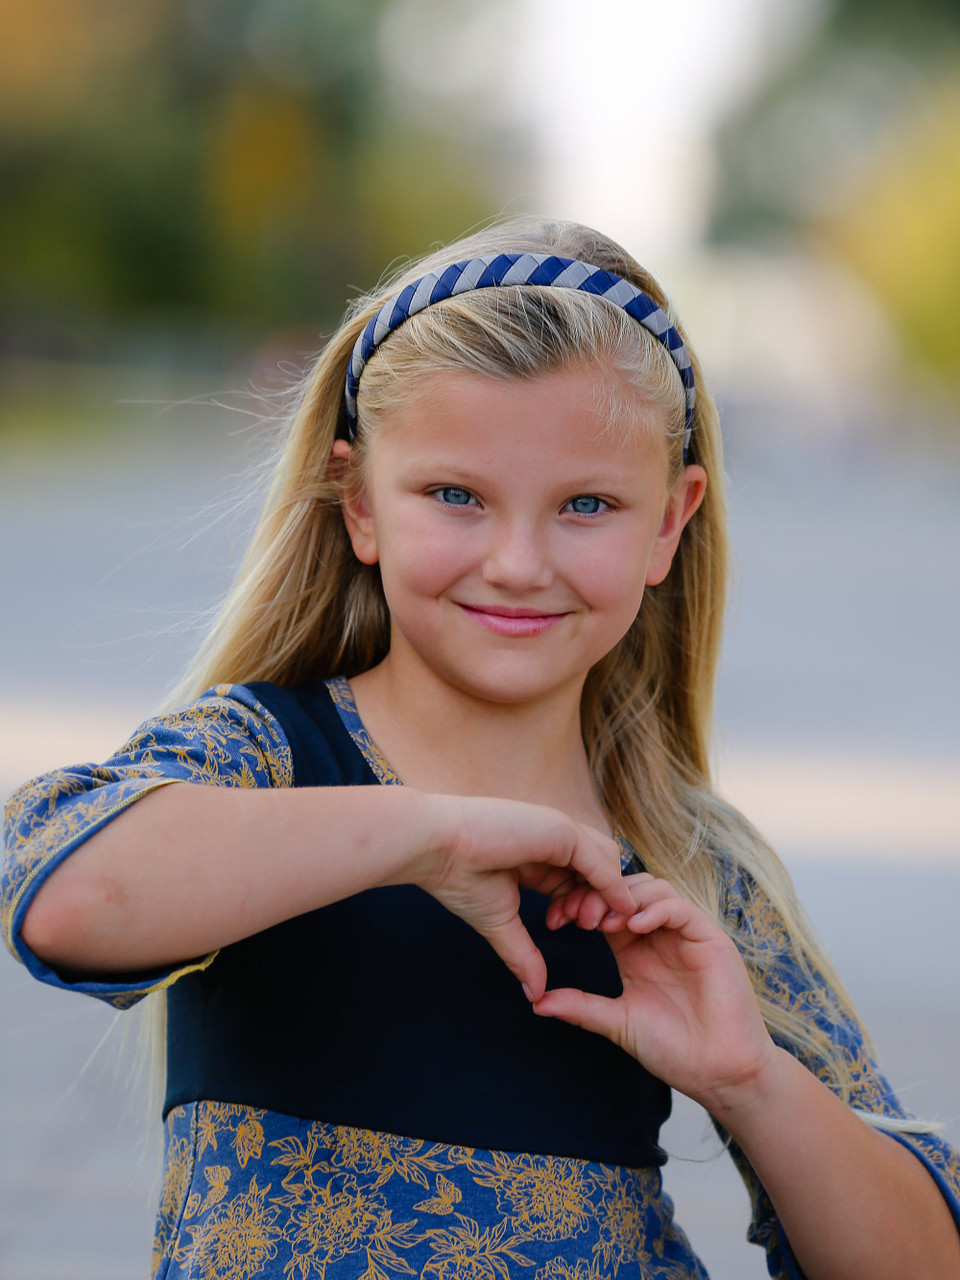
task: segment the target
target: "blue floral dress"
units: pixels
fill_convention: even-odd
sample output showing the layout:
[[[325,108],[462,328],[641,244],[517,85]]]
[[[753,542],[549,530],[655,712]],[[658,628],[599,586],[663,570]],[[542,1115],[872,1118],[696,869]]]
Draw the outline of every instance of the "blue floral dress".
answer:
[[[393,997],[371,1019],[355,993],[356,967],[323,954],[324,932],[357,927],[349,910],[377,911],[376,896],[347,900],[345,916],[300,917],[289,928],[130,982],[66,981],[29,951],[19,933],[24,913],[44,879],[89,836],[146,793],[177,781],[231,787],[280,787],[318,783],[305,769],[310,746],[275,686],[219,686],[182,709],[149,721],[108,762],[59,770],[22,787],[5,807],[5,860],[0,889],[0,927],[9,950],[41,981],[90,994],[123,1010],[151,992],[167,992],[170,1017],[164,1170],[154,1249],[154,1275],[168,1279],[387,1280],[414,1275],[433,1280],[705,1280],[707,1273],[676,1223],[661,1181],[657,1128],[669,1109],[660,1084],[631,1061],[598,1057],[604,1087],[583,1091],[611,1103],[610,1119],[586,1117],[583,1132],[559,1119],[548,1133],[537,1116],[543,1069],[530,1070],[534,1083],[504,1122],[482,1088],[488,1071],[495,1074],[523,1042],[524,1001],[512,1012],[509,974],[499,1006],[478,1011],[479,1033],[454,1070],[443,1071],[459,1032],[449,1032],[435,1005],[443,1002],[448,952],[422,972],[430,998],[406,1000],[395,1025],[420,1028],[392,1040],[389,1054],[371,1052],[367,1023],[390,1019]],[[764,977],[769,996],[807,1014],[849,1057],[856,1081],[852,1105],[882,1117],[905,1115],[826,983],[805,977],[793,960],[782,923],[770,904],[744,876],[731,873],[726,892],[731,923],[770,959]],[[360,723],[346,680],[324,687],[343,734],[335,749],[348,774],[328,781],[398,782]],[[802,1277],[769,1199],[741,1152],[730,1146],[754,1205],[749,1237],[765,1249],[771,1277]],[[891,1133],[929,1169],[960,1226],[960,1157],[934,1133]],[[384,922],[409,912],[410,938],[391,941],[401,991],[415,941],[447,926],[420,898],[388,899]],[[552,1078],[543,1082],[545,1115],[555,1105],[550,1090],[572,1088],[580,1053],[620,1054],[604,1041],[573,1028]],[[318,986],[334,992],[332,1013],[309,995]],[[246,1020],[244,1000],[257,1000],[258,982],[263,991],[255,1018]],[[476,997],[500,980],[496,958]],[[353,1019],[337,1028],[336,998]],[[500,1135],[526,1135],[524,1143],[488,1140]],[[469,963],[486,964],[483,942]],[[830,1083],[823,1063],[805,1064]]]

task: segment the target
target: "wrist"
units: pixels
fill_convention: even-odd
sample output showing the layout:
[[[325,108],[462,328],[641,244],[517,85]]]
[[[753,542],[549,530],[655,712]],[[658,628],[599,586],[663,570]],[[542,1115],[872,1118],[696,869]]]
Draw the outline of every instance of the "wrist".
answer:
[[[396,789],[403,792],[404,820],[408,825],[409,838],[400,842],[402,854],[382,879],[382,885],[414,884],[429,891],[443,878],[444,870],[457,843],[461,826],[457,797],[420,791],[406,787]]]
[[[695,1099],[706,1109],[713,1119],[741,1145],[747,1140],[747,1136],[754,1126],[764,1124],[768,1116],[782,1106],[794,1069],[806,1070],[789,1053],[778,1047],[770,1039],[767,1049],[752,1068],[737,1079],[716,1084]]]

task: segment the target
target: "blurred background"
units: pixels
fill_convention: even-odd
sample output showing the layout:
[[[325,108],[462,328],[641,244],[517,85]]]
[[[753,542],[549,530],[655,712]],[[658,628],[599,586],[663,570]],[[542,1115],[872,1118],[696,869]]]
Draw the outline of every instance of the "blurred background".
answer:
[[[349,0],[0,0],[0,793],[50,766],[107,755],[166,695],[231,575],[293,383],[353,296],[393,264],[505,212],[538,211],[585,220],[614,235],[667,282],[723,407],[737,573],[719,698],[717,764],[722,784],[781,850],[906,1102],[960,1140],[960,750],[957,658],[960,588],[960,0],[675,0],[670,6],[628,0]],[[148,1144],[145,1094],[109,1010],[31,984],[13,963],[0,966],[0,1280],[108,1280],[147,1273],[158,1155]],[[677,1212],[716,1280],[765,1275],[763,1255],[743,1242],[748,1213],[736,1176],[695,1107],[681,1104],[665,1135]]]

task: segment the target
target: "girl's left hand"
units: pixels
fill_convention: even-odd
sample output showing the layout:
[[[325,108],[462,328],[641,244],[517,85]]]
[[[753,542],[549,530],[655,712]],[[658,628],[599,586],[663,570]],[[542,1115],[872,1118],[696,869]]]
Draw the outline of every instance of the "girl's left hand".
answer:
[[[762,1020],[747,971],[734,944],[717,923],[666,882],[644,873],[626,878],[637,909],[630,918],[612,914],[598,894],[580,886],[548,907],[547,925],[555,929],[571,922],[606,932],[621,975],[623,994],[614,1000],[574,989],[550,989],[533,1007],[536,1014],[555,1017],[610,1038],[655,1075],[711,1110],[732,1093],[748,1091],[772,1064],[775,1048]]]

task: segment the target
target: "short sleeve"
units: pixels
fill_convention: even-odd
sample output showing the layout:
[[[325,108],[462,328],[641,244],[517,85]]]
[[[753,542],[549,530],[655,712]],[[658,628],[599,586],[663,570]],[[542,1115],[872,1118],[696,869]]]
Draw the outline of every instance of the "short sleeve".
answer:
[[[216,953],[180,966],[140,976],[136,981],[67,981],[38,958],[24,943],[19,930],[28,907],[45,879],[88,838],[147,793],[176,781],[227,787],[280,787],[293,785],[292,756],[279,721],[243,686],[221,685],[207,691],[195,703],[145,722],[125,745],[103,764],[82,764],[54,771],[21,786],[4,806],[4,859],[0,888],[0,931],[9,950],[40,981],[100,998],[120,1009],[127,1008],[148,993],[167,987],[185,973],[208,966]]]
[[[731,877],[727,907],[728,922],[760,958],[760,980],[767,998],[809,1018],[847,1058],[853,1083],[848,1105],[859,1111],[894,1121],[910,1118],[871,1056],[860,1026],[846,1014],[834,989],[817,972],[807,973],[794,957],[781,916],[754,882],[742,872]],[[747,1238],[766,1249],[769,1274],[777,1280],[803,1280],[803,1274],[793,1254],[769,1197],[742,1151],[727,1138],[727,1146],[749,1191],[753,1215]],[[902,1133],[891,1127],[883,1131],[906,1147],[925,1165],[945,1198],[960,1231],[960,1154],[932,1131]],[[820,1056],[798,1054],[795,1047],[773,1036],[829,1087],[839,1093],[830,1065]]]

